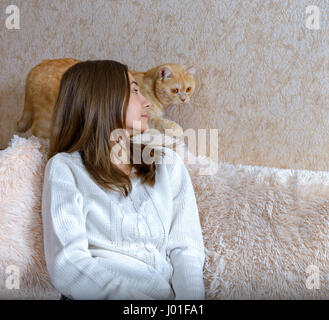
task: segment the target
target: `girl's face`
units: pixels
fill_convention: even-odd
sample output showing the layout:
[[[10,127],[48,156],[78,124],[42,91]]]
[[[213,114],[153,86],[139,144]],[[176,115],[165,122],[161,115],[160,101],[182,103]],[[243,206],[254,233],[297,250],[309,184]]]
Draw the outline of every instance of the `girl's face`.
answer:
[[[133,134],[133,129],[135,129],[135,134],[141,131],[142,132],[149,129],[148,121],[147,110],[151,105],[149,101],[140,93],[139,87],[136,81],[132,75],[128,72],[129,76],[130,88],[131,92],[130,93],[130,97],[126,115],[126,128],[129,132],[130,136],[134,135]]]

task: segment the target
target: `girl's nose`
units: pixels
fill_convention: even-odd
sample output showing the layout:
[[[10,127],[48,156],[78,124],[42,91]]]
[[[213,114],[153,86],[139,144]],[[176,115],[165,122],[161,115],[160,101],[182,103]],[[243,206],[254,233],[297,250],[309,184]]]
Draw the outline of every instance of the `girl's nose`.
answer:
[[[149,101],[145,98],[145,101],[143,105],[144,105],[144,108],[149,108],[151,105]]]

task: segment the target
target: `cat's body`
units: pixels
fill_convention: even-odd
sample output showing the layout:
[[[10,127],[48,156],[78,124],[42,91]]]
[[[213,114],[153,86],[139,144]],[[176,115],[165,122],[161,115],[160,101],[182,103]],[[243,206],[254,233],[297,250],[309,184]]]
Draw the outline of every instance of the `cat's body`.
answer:
[[[25,93],[24,110],[22,116],[17,122],[16,130],[19,132],[24,132],[28,130],[32,127],[32,134],[42,139],[49,139],[50,135],[50,128],[53,109],[56,101],[62,76],[67,69],[73,65],[79,62],[79,60],[66,58],[64,59],[48,60],[44,60],[39,64],[30,70],[27,76],[25,86]]]
[[[172,133],[178,136],[183,135],[183,130],[176,122],[163,118],[164,113],[169,106],[173,104],[180,104],[189,102],[190,98],[193,94],[195,89],[195,80],[193,76],[195,72],[194,66],[185,70],[180,64],[164,64],[151,69],[145,72],[138,72],[133,70],[129,70],[139,85],[141,92],[152,105],[148,110],[149,120],[150,127],[158,130],[164,133],[166,129],[173,129]],[[57,97],[62,76],[68,68],[81,61],[76,59],[66,58],[61,59],[45,60],[30,70],[26,79],[25,94],[25,102],[23,114],[17,122],[16,130],[23,133],[32,127],[32,134],[40,138],[43,142],[47,143],[50,136],[51,123],[53,110]]]

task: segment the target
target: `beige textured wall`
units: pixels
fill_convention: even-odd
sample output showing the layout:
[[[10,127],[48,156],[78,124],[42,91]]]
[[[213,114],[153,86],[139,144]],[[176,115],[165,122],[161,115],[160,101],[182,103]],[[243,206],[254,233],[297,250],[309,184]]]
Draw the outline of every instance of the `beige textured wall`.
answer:
[[[15,121],[23,110],[25,77],[31,68],[46,58],[74,57],[80,59],[111,59],[124,62],[132,69],[144,71],[153,66],[169,62],[196,66],[199,72],[196,78],[198,85],[193,101],[184,108],[169,108],[167,115],[182,125],[184,129],[193,128],[218,129],[219,143],[219,160],[234,163],[298,169],[329,170],[329,69],[328,65],[329,45],[329,1],[277,0],[212,0],[193,1],[189,0],[144,0],[140,1],[112,0],[93,0],[12,1],[0,0],[0,126],[0,148],[5,148],[13,134]],[[4,27],[5,9],[8,4],[16,4],[20,9],[21,30],[8,30]],[[307,16],[305,11],[306,5],[317,5],[320,10],[320,30],[308,30],[305,25]]]

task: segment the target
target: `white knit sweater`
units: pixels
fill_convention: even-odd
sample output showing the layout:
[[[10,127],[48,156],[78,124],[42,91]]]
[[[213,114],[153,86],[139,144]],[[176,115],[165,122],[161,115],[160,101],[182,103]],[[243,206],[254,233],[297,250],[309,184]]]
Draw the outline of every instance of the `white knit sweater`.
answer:
[[[52,283],[59,292],[74,299],[157,299],[204,299],[203,265],[205,257],[202,233],[194,191],[189,174],[183,161],[176,152],[166,147],[159,147],[166,152],[161,163],[156,165],[156,182],[154,188],[142,183],[133,170],[131,178],[133,186],[132,192],[126,199],[121,193],[101,188],[93,181],[83,165],[79,152],[57,154],[48,161],[45,169],[42,199],[42,214],[44,237],[44,245],[46,264]]]

